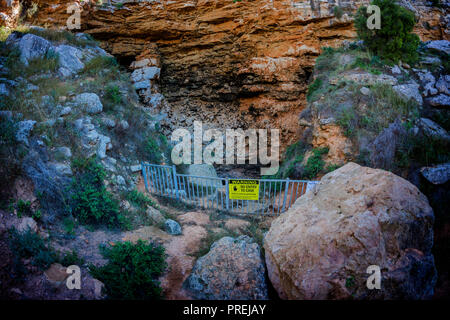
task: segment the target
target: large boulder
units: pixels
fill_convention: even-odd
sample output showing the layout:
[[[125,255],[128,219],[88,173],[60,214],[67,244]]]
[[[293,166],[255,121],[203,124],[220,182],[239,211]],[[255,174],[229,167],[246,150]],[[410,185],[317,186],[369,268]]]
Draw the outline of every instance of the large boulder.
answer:
[[[423,99],[419,91],[419,87],[421,87],[414,81],[410,81],[410,82],[403,84],[397,85],[393,87],[394,91],[395,91],[402,97],[407,100],[413,99],[415,101],[420,105],[424,104],[423,103]]]
[[[354,163],[349,163],[341,168],[324,176],[315,189],[306,193],[285,213],[274,221],[265,238],[264,245],[269,278],[282,299],[423,299],[432,297],[436,278],[436,271],[432,253],[434,215],[426,197],[411,183],[389,172],[360,166]],[[372,265],[378,265],[381,271],[381,289],[367,289],[368,275],[367,268]]]
[[[213,243],[208,254],[198,259],[190,275],[185,283],[185,287],[192,295],[196,299],[229,300],[260,300],[268,299],[268,293],[265,278],[265,269],[258,244],[254,243],[248,236],[241,236],[237,238],[225,237]]]
[[[445,54],[449,55],[450,53],[450,41],[444,40],[437,40],[433,41],[430,41],[426,43],[426,47],[429,49],[433,50],[441,54]]]
[[[94,114],[101,113],[103,110],[103,106],[97,94],[93,93],[84,93],[77,95],[74,100],[74,103],[79,106],[83,108],[84,110],[90,114]]]
[[[13,33],[15,34],[10,35],[9,44],[17,45],[20,52],[20,59],[23,64],[28,65],[30,61],[39,58],[44,58],[51,46],[51,43],[47,40],[41,37],[37,36],[33,34],[27,34],[19,39],[17,33]]]
[[[64,77],[66,77],[77,73],[83,69],[84,65],[82,61],[83,56],[83,52],[79,49],[75,47],[67,45],[60,45],[54,48],[59,57],[59,73]]]

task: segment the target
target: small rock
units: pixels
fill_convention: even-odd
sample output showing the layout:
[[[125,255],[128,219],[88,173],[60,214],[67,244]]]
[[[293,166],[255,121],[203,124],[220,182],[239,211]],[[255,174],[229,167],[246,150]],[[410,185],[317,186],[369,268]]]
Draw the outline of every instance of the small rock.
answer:
[[[129,210],[131,207],[130,203],[128,203],[130,202],[126,200],[122,200],[120,203],[120,208],[124,210]]]
[[[86,111],[90,114],[94,114],[101,113],[103,110],[103,106],[97,94],[93,93],[83,93],[76,96],[74,102],[78,105],[83,107],[85,111]]]
[[[141,81],[134,83],[134,88],[137,90],[146,89],[151,88],[151,82],[148,80],[144,80],[142,81]]]
[[[450,94],[450,75],[441,75],[439,79],[436,83],[436,87],[439,92],[448,95]]]
[[[176,221],[169,219],[167,219],[164,224],[165,225],[165,229],[169,234],[174,235],[179,235],[182,233],[181,228],[181,227]]]
[[[102,291],[104,287],[104,284],[100,281],[96,279],[93,279],[94,285],[94,293],[95,299],[99,299],[97,300],[103,299],[103,295]]]
[[[10,95],[10,91],[5,83],[0,83],[0,95],[8,96]]]
[[[438,185],[446,183],[450,178],[450,163],[447,163],[439,165],[432,167],[424,167],[420,170],[422,175],[430,182],[433,184]]]
[[[146,211],[146,213],[149,217],[153,224],[160,225],[158,224],[163,224],[166,220],[164,216],[162,215],[160,211],[152,207],[148,207],[148,208]],[[181,230],[180,228],[180,232],[181,234]]]
[[[13,288],[9,291],[18,295],[22,295],[23,294],[21,290],[18,288]]]
[[[58,147],[55,152],[55,156],[60,157],[58,158],[68,159],[72,157],[71,149],[67,147]]]
[[[112,172],[117,172],[116,166],[117,162],[117,160],[111,157],[106,157],[102,162],[106,170]]]
[[[424,89],[422,94],[425,96],[433,95],[437,93],[437,89],[434,86],[436,82],[435,78],[432,73],[426,70],[424,71],[418,72],[417,74]]]
[[[129,125],[127,121],[125,120],[121,120],[118,125],[121,130],[127,130],[129,127]]]
[[[436,96],[431,98],[430,98],[427,100],[430,105],[437,108],[446,108],[450,107],[450,96],[444,94],[440,94]]]
[[[97,154],[100,159],[105,159],[106,157],[106,151],[110,149],[111,147],[111,141],[110,137],[98,134],[99,142],[97,152]]]
[[[426,45],[427,48],[438,52],[439,53],[449,55],[450,53],[450,42],[446,40],[437,40],[433,41],[429,41]]]
[[[437,64],[435,65],[440,65],[442,62],[439,58],[431,56],[427,56],[420,60],[420,62],[423,64],[430,65]]]
[[[140,164],[136,165],[133,165],[129,167],[132,173],[136,173],[142,170],[142,168]]]
[[[59,263],[55,263],[50,266],[50,268],[45,271],[44,274],[46,276],[46,280],[54,287],[56,288],[60,286],[64,283],[66,279],[69,275],[66,268],[60,264]]]
[[[26,120],[24,121],[20,121],[18,124],[18,129],[16,133],[16,139],[21,142],[25,143],[27,145],[29,144],[28,139],[30,134],[33,129],[35,124],[36,124],[36,121],[32,120]]]
[[[59,116],[64,116],[69,115],[72,111],[71,107],[67,107],[69,106],[65,107],[60,111]]]
[[[29,217],[22,217],[20,223],[18,227],[18,231],[21,233],[26,232],[29,230],[34,231],[32,232],[37,232],[37,224],[35,220],[33,218]]]
[[[28,84],[26,88],[26,91],[35,91],[39,90],[39,87],[35,85],[31,84]]]
[[[116,181],[118,185],[122,186],[126,186],[126,182],[124,178],[122,176],[119,175],[116,177]]]
[[[433,121],[429,119],[425,118],[420,118],[417,122],[418,127],[422,129],[423,133],[427,136],[434,139],[439,140],[450,141],[450,136],[444,128],[443,128]]]
[[[110,129],[114,128],[116,125],[116,124],[114,120],[109,118],[103,118],[102,120],[106,127]]]
[[[367,96],[370,95],[371,92],[369,88],[367,87],[362,87],[360,90],[360,91],[362,94]]]
[[[64,175],[69,176],[73,175],[73,173],[69,164],[61,163],[49,163],[49,166],[54,170],[60,175]]]
[[[395,65],[395,66],[391,68],[391,72],[394,74],[398,74],[397,75],[401,74],[401,70],[398,65]]]

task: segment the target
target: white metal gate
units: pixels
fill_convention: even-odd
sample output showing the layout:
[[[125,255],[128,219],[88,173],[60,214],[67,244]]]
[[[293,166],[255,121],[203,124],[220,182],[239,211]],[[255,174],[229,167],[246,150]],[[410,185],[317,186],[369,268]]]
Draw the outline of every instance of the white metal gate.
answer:
[[[295,200],[305,193],[308,189],[318,183],[318,181],[295,180],[285,179],[243,179],[239,178],[238,180],[259,180],[259,200],[234,200],[229,198],[229,178],[209,177],[178,174],[175,166],[170,166],[142,163],[142,172],[147,192],[158,195],[177,199],[191,205],[233,213],[260,215],[278,215],[286,210],[294,204]]]

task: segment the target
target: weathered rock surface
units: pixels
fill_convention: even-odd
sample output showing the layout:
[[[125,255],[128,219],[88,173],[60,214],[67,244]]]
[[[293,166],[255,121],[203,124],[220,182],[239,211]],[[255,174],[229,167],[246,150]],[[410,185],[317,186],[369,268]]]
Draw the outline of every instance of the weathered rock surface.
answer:
[[[93,93],[84,93],[77,95],[74,100],[74,103],[80,107],[81,107],[87,112],[90,114],[96,114],[102,112],[103,108],[103,106],[97,94]]]
[[[446,164],[442,164],[432,167],[425,167],[421,169],[421,172],[424,177],[430,182],[436,185],[438,185],[446,183],[450,178],[450,163],[444,163]]]
[[[415,100],[419,105],[423,105],[423,100],[422,96],[419,91],[419,85],[414,81],[412,81],[405,84],[397,85],[393,87],[394,90],[403,97],[408,100],[411,99]]]
[[[181,226],[175,221],[171,219],[167,219],[164,223],[165,230],[170,234],[173,235],[179,235],[182,233]]]
[[[422,131],[425,135],[435,140],[450,141],[450,136],[447,131],[435,122],[427,118],[421,118],[417,120],[417,124],[418,126]]]
[[[425,299],[431,297],[436,280],[436,272],[431,248],[433,243],[433,212],[426,197],[411,183],[389,172],[363,167],[353,163],[349,163],[343,167],[324,176],[316,189],[306,193],[285,213],[275,220],[265,238],[264,245],[269,278],[282,299]],[[365,271],[371,265],[378,265],[381,269],[381,290],[367,290],[366,283],[368,276]]]
[[[190,293],[197,299],[236,300],[245,300],[268,299],[268,295],[264,272],[265,272],[264,265],[261,256],[259,246],[255,243],[247,236],[241,236],[235,239],[230,237],[225,237],[215,242],[212,246],[208,254],[198,259],[190,275],[186,281],[185,286]]]
[[[21,38],[18,43],[18,47],[20,52],[20,59],[23,64],[28,65],[31,60],[44,57],[51,45],[50,42],[38,36],[31,34],[27,34]]]
[[[38,229],[36,221],[33,218],[29,217],[23,217],[20,222],[19,226],[18,226],[17,230],[22,233],[27,231],[30,230],[34,232],[37,232]]]
[[[157,225],[162,225],[165,221],[166,220],[165,218],[160,211],[152,207],[149,207],[146,211],[146,213],[149,217],[152,222],[153,223]]]
[[[338,2],[345,15],[339,19],[333,14],[337,1],[314,1],[300,0],[296,2],[264,0],[250,1],[216,0],[194,1],[148,1],[124,2],[120,6],[114,1],[98,6],[91,2],[53,0],[49,1],[36,0],[40,9],[33,17],[33,23],[66,26],[67,18],[71,15],[66,12],[68,3],[79,5],[82,9],[82,30],[103,41],[104,48],[128,63],[135,60],[147,50],[162,63],[158,66],[148,59],[152,71],[146,78],[157,77],[157,68],[161,68],[159,86],[171,107],[164,103],[160,95],[156,94],[150,80],[144,78],[140,70],[136,75],[143,80],[135,82],[136,88],[145,92],[150,106],[167,115],[160,123],[165,132],[180,126],[191,127],[193,120],[202,120],[220,128],[282,128],[281,135],[282,148],[298,139],[299,127],[296,116],[306,105],[305,97],[308,80],[321,47],[337,45],[356,36],[351,17],[360,5],[367,4],[369,0],[347,1]],[[415,32],[419,34],[422,40],[437,40],[450,37],[445,31],[447,26],[444,20],[445,10],[427,6],[425,1],[403,1],[415,10],[418,21]],[[149,67],[141,62],[131,67],[138,69]]]
[[[437,108],[449,108],[450,106],[450,96],[449,96],[445,94],[439,94],[439,95],[432,97],[427,100],[430,105]]]
[[[84,63],[82,62],[83,56],[83,52],[79,49],[75,47],[67,45],[60,45],[55,48],[55,52],[59,55],[59,63],[60,67],[59,71],[61,75],[65,76],[69,76],[77,73],[84,68]]]

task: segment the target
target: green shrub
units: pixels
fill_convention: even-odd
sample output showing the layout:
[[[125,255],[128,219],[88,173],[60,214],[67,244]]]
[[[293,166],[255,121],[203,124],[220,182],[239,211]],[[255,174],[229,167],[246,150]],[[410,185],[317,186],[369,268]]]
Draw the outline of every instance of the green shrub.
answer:
[[[31,60],[29,63],[28,67],[26,69],[26,74],[30,76],[34,75],[39,73],[54,72],[57,70],[59,63],[59,55],[55,52],[53,50],[49,50],[44,57]]]
[[[2,118],[0,121],[0,145],[13,145],[16,141],[17,123],[13,121],[6,118]]]
[[[408,134],[397,150],[395,155],[396,165],[400,168],[407,168],[414,163],[423,166],[430,166],[450,161],[450,145],[448,142],[423,136],[416,136],[412,134]]]
[[[26,232],[20,233],[14,228],[10,230],[10,240],[9,244],[12,252],[16,255],[16,258],[22,258],[26,259],[31,258],[32,264],[38,267],[43,270],[48,268],[51,264],[57,261],[57,254],[45,240],[41,238],[38,234],[31,230],[27,230]]]
[[[348,108],[350,109],[346,109],[342,110],[338,116],[337,121],[338,125],[339,125],[344,129],[344,133],[347,137],[351,137],[355,135],[356,130],[357,122],[355,111],[353,108]]]
[[[29,215],[32,213],[31,206],[31,202],[29,201],[25,201],[21,199],[17,202],[17,214],[20,218],[21,217],[24,215]]]
[[[60,262],[62,265],[67,267],[72,265],[76,265],[80,266],[84,264],[84,259],[78,256],[78,253],[74,250],[73,250],[69,252],[65,252],[63,257]]]
[[[158,142],[154,137],[150,136],[145,140],[144,145],[144,155],[146,158],[145,160],[151,162],[149,163],[159,164],[161,163],[163,158],[162,159],[161,146],[163,145],[164,141],[160,141],[160,145]]]
[[[318,78],[308,87],[307,98],[307,100],[310,101],[314,92],[316,92],[322,85],[322,79]]]
[[[141,192],[135,189],[130,192],[128,192],[126,196],[127,200],[140,207],[146,207],[147,205],[155,207],[156,203],[151,199],[146,196]]]
[[[112,102],[114,104],[118,104],[122,102],[122,96],[119,87],[115,85],[110,85],[106,87],[105,98]]]
[[[75,220],[74,219],[70,217],[65,217],[63,221],[64,229],[67,234],[73,235],[75,234],[74,230],[76,226]]]
[[[307,179],[311,179],[317,176],[323,170],[325,163],[323,159],[322,158],[323,155],[327,154],[330,150],[326,147],[322,147],[324,148],[317,148],[312,150],[312,154],[308,159],[305,167],[304,170],[303,176]]]
[[[41,210],[37,209],[39,210],[36,210],[36,211],[32,213],[32,216],[34,220],[40,220],[42,218],[42,214]]]
[[[79,219],[80,223],[95,225],[103,224],[111,227],[120,225],[121,214],[120,216],[118,201],[113,198],[112,194],[107,191],[103,181],[106,175],[102,166],[92,159],[75,159],[72,166],[77,170],[77,174],[72,183],[73,194],[72,196],[73,202],[72,209],[72,213]]]
[[[337,19],[341,19],[343,16],[344,12],[342,8],[343,7],[337,6],[336,5],[333,9],[333,13]]]
[[[118,68],[118,64],[115,58],[114,57],[102,56],[97,56],[93,58],[90,61],[85,64],[85,68],[83,69],[83,73],[94,75],[98,74],[101,71],[111,68]]]
[[[165,270],[167,266],[165,260],[164,247],[140,240],[135,244],[127,242],[116,243],[114,246],[108,247],[103,246],[100,248],[103,256],[109,260],[107,264],[100,267],[90,266],[90,272],[93,277],[103,282],[105,286],[106,295],[110,299],[140,300],[157,299],[161,298],[162,290],[158,278]]]
[[[412,12],[396,4],[394,0],[375,0],[370,3],[381,8],[381,28],[370,30],[367,26],[367,21],[369,16],[367,13],[367,7],[363,6],[358,9],[355,19],[355,25],[359,38],[363,40],[365,44],[371,51],[385,59],[390,60],[397,63],[400,59],[410,63],[415,62],[418,58],[417,48],[418,48],[420,41],[419,37],[415,34],[411,33],[415,24],[415,18]]]

